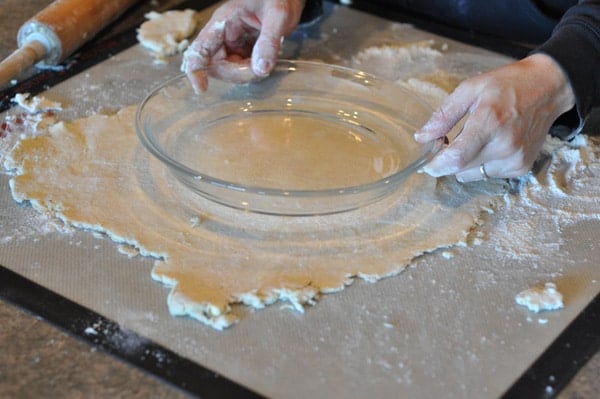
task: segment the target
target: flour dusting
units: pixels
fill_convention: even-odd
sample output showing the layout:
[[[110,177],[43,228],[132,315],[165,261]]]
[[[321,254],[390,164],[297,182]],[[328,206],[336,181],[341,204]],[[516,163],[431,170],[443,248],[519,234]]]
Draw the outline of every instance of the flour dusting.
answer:
[[[62,110],[62,104],[48,99],[43,96],[32,96],[28,93],[19,93],[11,100],[18,106],[4,114],[3,120],[0,124],[0,166],[4,163],[5,158],[19,141],[29,137],[46,134],[48,127],[57,122],[59,114]],[[8,223],[12,218],[3,215],[4,212],[14,212],[8,209],[0,209],[0,220],[8,220],[2,224],[3,229],[0,244],[11,244],[17,241],[32,240],[37,241],[39,236],[59,231],[65,233],[72,230],[45,213],[28,213],[26,217],[21,218],[17,223]],[[7,173],[4,169],[0,167],[0,173]]]
[[[121,245],[117,250],[128,256],[140,255],[156,257],[151,276],[171,289],[167,301],[171,314],[191,317],[219,330],[238,321],[232,305],[244,305],[259,308],[281,301],[301,313],[306,305],[315,305],[319,295],[341,291],[358,278],[371,282],[400,274],[416,257],[441,249],[443,258],[452,259],[462,246],[481,245],[485,240],[495,248],[498,255],[536,262],[536,258],[560,245],[560,232],[566,225],[599,217],[595,204],[600,192],[597,142],[583,135],[570,144],[549,138],[544,149],[548,162],[537,173],[521,178],[521,193],[508,194],[504,180],[497,180],[461,185],[453,178],[437,179],[421,174],[413,175],[397,193],[375,205],[344,214],[310,218],[281,218],[243,213],[206,201],[174,181],[169,173],[141,147],[133,130],[135,107],[126,107],[111,115],[96,114],[70,122],[57,122],[48,129],[37,126],[32,133],[14,135],[16,143],[3,163],[13,176],[11,182],[13,198],[19,202],[27,201],[37,209],[72,226],[106,234]],[[460,60],[450,59],[429,41],[405,47],[372,48],[358,54],[354,61],[368,72],[383,74],[423,96],[434,107],[465,77],[453,68]],[[486,235],[478,231],[484,222],[481,214],[492,213],[501,206],[504,217],[498,221],[498,227]],[[481,276],[481,281],[494,281],[493,276]],[[394,68],[410,71],[405,74],[395,72]]]
[[[563,228],[580,222],[600,219],[596,204],[600,197],[600,139],[592,136],[580,135],[568,142],[548,136],[540,157],[545,160],[540,169],[519,179],[520,192],[516,194],[505,193],[503,211],[507,215],[487,238],[498,253],[509,258],[533,261],[549,251],[555,251],[562,243],[559,237]],[[398,47],[386,46],[368,48],[358,53],[353,59],[353,66],[395,81],[414,91],[427,100],[434,107],[464,79],[480,71],[491,69],[508,61],[503,58],[487,57],[471,54],[445,54],[443,49],[437,48],[434,41],[425,41]],[[481,237],[475,237],[472,244],[481,244]]]
[[[522,191],[516,195],[508,194],[504,197],[508,216],[505,221],[500,221],[492,237],[496,250],[505,256],[533,261],[543,256],[544,252],[555,251],[563,243],[559,233],[566,227],[583,221],[600,220],[597,204],[600,197],[600,152],[598,138],[581,135],[571,142],[565,142],[549,136],[544,146],[543,155],[548,160],[543,168],[535,174],[531,173],[522,178]]]

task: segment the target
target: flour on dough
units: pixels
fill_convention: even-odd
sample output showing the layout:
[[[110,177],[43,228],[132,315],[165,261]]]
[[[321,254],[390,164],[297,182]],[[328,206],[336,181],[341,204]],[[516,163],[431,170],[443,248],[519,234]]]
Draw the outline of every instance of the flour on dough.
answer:
[[[504,182],[492,180],[462,185],[453,178],[435,179],[425,174],[413,174],[396,192],[372,205],[341,214],[296,218],[248,213],[216,204],[196,194],[177,181],[160,161],[153,158],[139,143],[134,130],[135,107],[127,107],[112,115],[95,115],[69,122],[59,122],[51,126],[48,134],[21,140],[6,159],[5,168],[12,172],[11,188],[14,199],[19,202],[28,201],[37,209],[72,226],[106,234],[118,243],[136,248],[141,255],[156,258],[151,277],[171,288],[166,302],[172,315],[190,316],[218,330],[228,327],[238,319],[233,305],[261,308],[279,302],[285,302],[298,311],[316,303],[320,295],[341,291],[358,278],[371,282],[400,274],[417,256],[443,248],[449,251],[454,247],[468,245],[472,240],[472,231],[482,224],[482,214],[493,210],[507,192]],[[391,59],[408,57],[415,62],[440,58],[432,49],[422,49],[373,51],[368,53],[370,65],[384,65]],[[411,82],[401,81],[413,90],[424,93],[433,106],[456,84],[450,79],[443,89],[435,90],[431,78]]]
[[[461,185],[453,179],[435,179],[423,174],[415,174],[398,192],[375,204],[355,211],[335,215],[295,218],[251,214],[215,204],[192,192],[180,183],[138,143],[134,128],[135,107],[127,107],[113,115],[95,115],[68,123],[59,122],[51,126],[47,134],[22,139],[6,158],[5,168],[14,173],[10,183],[14,199],[19,202],[29,201],[34,208],[75,227],[105,233],[117,242],[137,248],[141,255],[157,258],[151,276],[171,288],[167,302],[172,315],[187,315],[220,330],[237,321],[231,305],[240,304],[260,308],[282,300],[300,311],[307,305],[314,304],[321,294],[340,291],[357,277],[372,281],[400,274],[416,256],[438,249],[465,244],[483,209],[491,207],[505,188],[488,182],[475,185]]]
[[[185,50],[189,44],[189,39],[195,31],[198,25],[195,11],[191,9],[184,10],[171,10],[161,13],[153,11],[145,15],[148,20],[139,27],[137,34],[137,38],[140,44],[145,48],[151,51],[155,58],[155,62],[164,63],[167,61],[167,57],[177,54]]]
[[[517,304],[527,307],[531,311],[537,313],[548,310],[556,310],[564,307],[562,294],[557,289],[555,283],[547,283],[542,287],[536,287],[527,289],[519,293],[515,298]]]
[[[58,102],[52,101],[42,96],[32,96],[28,93],[18,93],[10,100],[19,106],[11,112],[4,113],[4,119],[0,123],[0,166],[4,161],[4,157],[16,143],[20,136],[25,136],[44,132],[48,126],[57,122],[57,115],[62,109],[62,105]]]

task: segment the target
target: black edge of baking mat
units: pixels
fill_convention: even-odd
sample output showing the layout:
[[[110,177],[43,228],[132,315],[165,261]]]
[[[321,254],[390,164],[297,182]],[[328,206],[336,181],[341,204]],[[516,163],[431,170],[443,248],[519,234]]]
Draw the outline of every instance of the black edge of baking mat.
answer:
[[[263,398],[260,395],[244,387],[133,332],[122,328],[116,323],[0,265],[0,298],[43,319],[76,338],[84,340],[103,351],[136,367],[194,396],[201,398],[238,398],[242,399]]]
[[[0,265],[0,297],[20,307],[41,317],[60,328],[194,395],[209,398],[227,398],[231,397],[252,398],[261,396],[132,332],[123,330],[115,323],[5,268]],[[600,296],[597,296],[505,394],[503,398],[525,397],[532,398],[552,398],[564,388],[576,373],[600,348],[600,334],[597,330],[600,320]],[[93,42],[65,61],[66,67],[61,71],[47,70],[0,92],[0,112],[10,108],[10,100],[16,93],[25,92],[36,94],[104,60],[136,43],[136,29],[129,29],[121,34],[98,42]],[[531,50],[526,46],[456,29],[383,7],[355,0],[350,7],[392,20],[412,24],[418,28],[449,38],[516,58],[524,57]],[[135,336],[145,343],[134,351],[125,349],[105,333],[89,334],[85,329],[94,325],[102,327],[102,332]],[[210,1],[188,0],[174,8],[196,7],[200,9],[214,3]],[[161,362],[157,361],[147,354],[161,353]]]
[[[99,33],[95,39],[85,45],[78,51],[63,61],[58,68],[41,70],[33,76],[0,91],[0,112],[6,111],[13,106],[11,99],[18,93],[28,93],[35,95],[105,60],[137,43],[137,28],[143,20],[138,21],[130,27],[117,34],[111,35],[110,31],[123,19],[135,11],[132,8],[112,24]],[[175,9],[194,8],[200,10],[214,4],[218,0],[187,0],[173,7]]]
[[[482,48],[515,58],[522,58],[530,52],[532,48],[520,43],[501,39],[495,37],[457,28],[437,22],[429,20],[405,10],[400,11],[389,5],[376,4],[372,1],[354,0],[346,6],[369,13],[393,21],[411,24],[417,28],[448,38],[471,45]],[[335,1],[337,4],[341,1]]]
[[[523,398],[551,398],[556,396],[569,382],[583,365],[600,350],[600,295],[599,293],[555,340],[521,377],[503,394],[502,399]]]

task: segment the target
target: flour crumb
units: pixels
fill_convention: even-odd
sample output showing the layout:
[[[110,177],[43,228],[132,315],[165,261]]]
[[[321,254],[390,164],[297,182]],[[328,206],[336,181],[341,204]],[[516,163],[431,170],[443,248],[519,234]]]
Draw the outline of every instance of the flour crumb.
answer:
[[[129,245],[126,245],[122,244],[117,247],[117,251],[122,254],[127,256],[130,259],[135,257],[139,255],[139,251],[135,248]]]
[[[471,239],[471,244],[474,246],[480,246],[482,245],[484,241],[485,235],[482,231],[476,231],[473,235]]]
[[[201,220],[199,216],[194,216],[189,219],[190,225],[192,228],[196,228],[196,227],[200,226],[201,222]]]
[[[97,239],[104,239],[105,235],[106,234],[104,234],[96,231],[92,231],[92,236]]]
[[[98,332],[92,327],[87,327],[84,331],[85,334],[88,335],[98,335]]]
[[[554,283],[546,283],[543,288],[537,287],[527,289],[519,293],[515,298],[517,304],[527,307],[531,311],[537,313],[548,310],[556,310],[564,307],[562,294],[558,292]],[[544,324],[548,320],[542,319],[537,320],[540,324]]]
[[[62,111],[62,105],[58,102],[51,101],[42,96],[31,96],[30,93],[18,93],[10,100],[15,103],[29,113],[32,114],[42,113],[50,111]]]

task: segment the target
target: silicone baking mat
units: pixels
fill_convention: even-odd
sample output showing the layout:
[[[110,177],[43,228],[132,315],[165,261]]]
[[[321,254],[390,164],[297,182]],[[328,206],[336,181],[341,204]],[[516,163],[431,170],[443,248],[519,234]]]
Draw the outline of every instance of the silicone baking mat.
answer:
[[[497,397],[511,390],[540,396],[551,394],[565,384],[576,369],[563,367],[569,358],[579,363],[597,347],[597,334],[592,327],[598,318],[599,267],[600,249],[593,237],[600,227],[598,220],[576,224],[555,232],[558,245],[542,252],[533,265],[529,259],[499,253],[485,239],[480,246],[460,248],[448,259],[441,251],[418,258],[403,274],[374,284],[358,281],[340,293],[326,296],[302,315],[275,305],[261,311],[246,311],[240,324],[220,333],[189,319],[170,317],[166,308],[167,289],[149,278],[153,260],[139,257],[131,259],[119,253],[115,243],[82,230],[65,234],[39,229],[44,222],[29,205],[18,205],[11,199],[7,176],[0,176],[0,265],[0,294],[91,342],[188,391],[206,397],[321,397]],[[326,14],[320,22],[286,39],[282,56],[344,63],[361,49],[377,45],[404,42],[432,41],[452,52],[500,59],[497,54],[347,7],[326,3]],[[143,49],[134,45],[46,90],[43,95],[67,105],[63,117],[75,117],[138,103],[153,86],[178,72],[179,60],[157,66]],[[549,279],[556,281],[565,296],[566,308],[536,317],[514,303],[515,293]],[[493,234],[499,223],[510,223],[501,209],[481,228],[484,234]],[[130,37],[116,40],[126,48],[132,42]],[[91,96],[86,88],[101,87]]]

